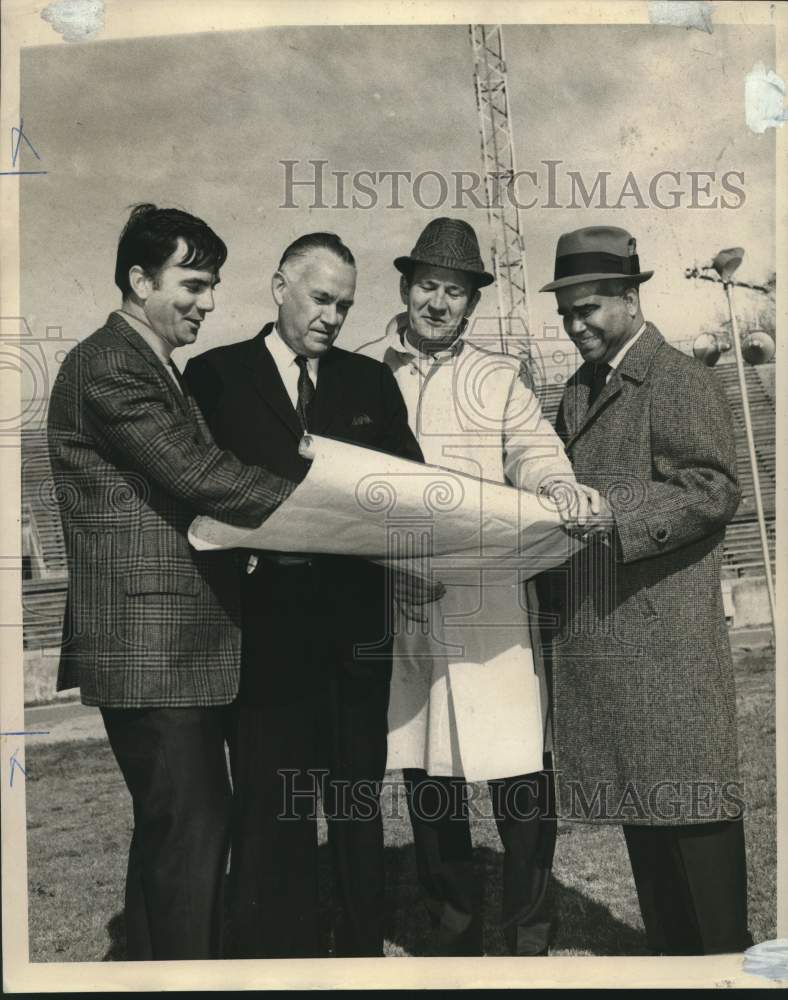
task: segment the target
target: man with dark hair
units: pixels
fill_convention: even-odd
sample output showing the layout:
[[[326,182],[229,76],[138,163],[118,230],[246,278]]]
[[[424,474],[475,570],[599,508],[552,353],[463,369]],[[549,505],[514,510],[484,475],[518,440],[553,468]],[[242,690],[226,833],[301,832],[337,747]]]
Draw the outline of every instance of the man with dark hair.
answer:
[[[159,209],[153,204],[141,204],[134,207],[119,239],[114,280],[125,300],[132,295],[130,270],[135,264],[151,275],[156,275],[175,251],[178,241],[182,240],[187,250],[178,266],[210,271],[217,275],[226,260],[227,249],[223,241],[200,219],[178,209]]]
[[[582,531],[591,542],[564,567],[547,575],[548,599],[561,624],[552,641],[556,770],[560,814],[571,819],[623,825],[649,946],[657,954],[705,954],[740,951],[752,944],[747,928],[747,887],[741,793],[737,780],[736,710],[733,671],[719,581],[724,531],[739,503],[732,418],[722,385],[706,367],[670,346],[642,314],[638,288],[654,271],[641,271],[634,238],[622,228],[597,225],[561,235],[557,247],[554,279],[540,290],[554,292],[566,332],[584,361],[566,385],[556,424],[580,481],[597,488],[603,497]]]
[[[110,743],[132,797],[134,830],[129,853],[125,913],[127,958],[179,960],[221,957],[222,891],[229,839],[230,793],[224,748],[227,708],[239,690],[240,646],[238,575],[230,555],[195,553],[187,539],[188,524],[200,513],[248,528],[260,524],[294,489],[292,482],[218,448],[172,361],[172,350],[195,340],[204,317],[214,308],[214,291],[226,253],[223,242],[202,221],[184,213],[145,205],[135,208],[120,241],[116,279],[123,292],[123,304],[102,327],[68,352],[54,384],[48,414],[48,435],[55,494],[60,507],[70,571],[58,690],[80,686],[82,702],[100,708]]]
[[[333,949],[340,956],[378,956],[383,950],[384,886],[383,836],[379,797],[385,766],[391,647],[388,598],[383,568],[359,558],[259,552],[250,557],[243,585],[243,659],[233,759],[236,810],[231,863],[231,911],[234,957],[310,957],[325,954],[318,918],[318,844],[316,814],[318,785],[326,820],[340,914]],[[420,461],[396,381],[384,365],[339,349],[334,344],[355,298],[356,272],[351,253],[334,234],[316,233],[299,238],[285,251],[270,283],[278,317],[252,339],[210,351],[189,361],[185,375],[218,442],[247,462],[260,463],[291,480],[303,480],[309,464],[299,453],[299,440],[308,431]]]

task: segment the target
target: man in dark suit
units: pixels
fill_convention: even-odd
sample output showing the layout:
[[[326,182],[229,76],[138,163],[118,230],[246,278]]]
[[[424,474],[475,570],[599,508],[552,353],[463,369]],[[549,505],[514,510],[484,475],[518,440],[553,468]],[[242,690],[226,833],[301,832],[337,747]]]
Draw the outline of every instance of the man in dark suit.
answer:
[[[142,204],[133,211],[118,244],[115,280],[123,295],[122,307],[67,355],[55,381],[48,412],[48,434],[55,495],[60,507],[69,567],[69,582],[58,690],[79,686],[83,703],[100,707],[110,743],[134,802],[134,831],[129,854],[125,917],[129,960],[220,958],[223,883],[229,838],[230,792],[224,749],[226,706],[236,698],[240,672],[240,600],[237,571],[231,555],[194,553],[187,540],[188,524],[199,513],[243,526],[257,526],[291,493],[294,484],[217,448],[194,401],[185,393],[170,356],[174,348],[194,341],[204,317],[214,308],[213,290],[227,253],[223,243],[204,222],[184,212]]]
[[[335,952],[347,956],[383,954],[383,843],[379,796],[386,761],[387,713],[391,667],[390,611],[384,570],[360,558],[264,553],[252,555],[243,583],[243,657],[233,762],[236,814],[231,867],[231,915],[236,957],[308,957],[323,954],[318,923],[316,802],[318,785],[326,818],[341,919],[335,931]],[[218,442],[246,462],[262,464],[289,479],[301,481],[309,467],[297,448],[306,430],[419,461],[420,451],[409,429],[404,402],[387,366],[333,346],[355,296],[356,270],[352,254],[334,234],[318,233],[301,237],[286,249],[271,282],[279,316],[253,339],[210,351],[190,361],[184,374]]]
[[[732,418],[722,385],[707,368],[671,347],[641,313],[639,288],[654,272],[641,272],[634,237],[616,227],[592,227],[565,234],[558,241],[554,279],[541,290],[555,292],[565,329],[584,361],[567,383],[556,422],[578,479],[601,492],[600,510],[583,530],[591,542],[559,573],[550,574],[553,606],[563,625],[551,644],[554,670],[554,747],[560,815],[581,821],[622,823],[650,948],[657,954],[703,954],[739,951],[749,946],[742,790],[738,783],[735,690],[719,580],[724,532],[739,503]]]

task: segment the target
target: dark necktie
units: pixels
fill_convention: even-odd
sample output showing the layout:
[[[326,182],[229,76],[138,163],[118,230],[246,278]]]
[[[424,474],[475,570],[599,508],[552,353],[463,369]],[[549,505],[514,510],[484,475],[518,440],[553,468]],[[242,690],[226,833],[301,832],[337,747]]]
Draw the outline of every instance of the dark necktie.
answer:
[[[307,364],[307,357],[298,355],[295,360],[299,370],[298,387],[297,385],[298,397],[296,410],[300,422],[305,433],[307,432],[311,416],[311,407],[315,394],[315,388],[308,373]]]
[[[608,376],[612,369],[608,364],[605,363],[593,366],[592,371],[588,401],[589,409],[594,403],[606,384]]]
[[[181,374],[171,358],[167,363],[173,374],[174,374],[175,380],[183,396],[186,397],[187,393],[186,387]]]

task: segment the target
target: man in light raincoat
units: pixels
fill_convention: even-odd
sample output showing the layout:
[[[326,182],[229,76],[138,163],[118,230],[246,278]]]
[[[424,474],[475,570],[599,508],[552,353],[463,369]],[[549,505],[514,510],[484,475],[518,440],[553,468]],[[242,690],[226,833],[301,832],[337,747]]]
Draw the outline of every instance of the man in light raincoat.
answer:
[[[537,672],[538,637],[518,570],[469,568],[441,574],[434,601],[417,606],[400,599],[389,716],[388,768],[403,768],[420,879],[436,933],[431,949],[437,954],[482,954],[481,887],[474,876],[466,781],[488,780],[494,814],[504,849],[503,930],[510,953],[524,955],[547,954],[549,927],[544,906],[557,829],[550,805],[553,776],[542,768],[547,707],[546,685]],[[598,499],[594,489],[578,486],[563,447],[524,380],[518,358],[478,347],[463,337],[482,288],[495,280],[484,269],[475,230],[462,220],[438,218],[427,225],[409,256],[396,258],[405,312],[391,322],[384,338],[362,348],[382,357],[392,370],[407,405],[410,426],[420,444],[426,462],[521,489],[572,498],[564,507],[567,517],[582,523]]]

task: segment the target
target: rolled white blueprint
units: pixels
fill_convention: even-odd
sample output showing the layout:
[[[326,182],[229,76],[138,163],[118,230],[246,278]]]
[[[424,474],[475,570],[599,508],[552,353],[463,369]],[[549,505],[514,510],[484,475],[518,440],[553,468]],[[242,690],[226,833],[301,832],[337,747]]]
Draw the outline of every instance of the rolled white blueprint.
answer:
[[[441,468],[402,459],[371,449],[313,435],[303,438],[299,451],[313,462],[306,477],[282,505],[257,528],[238,528],[202,515],[190,525],[189,540],[197,550],[240,548],[285,552],[352,555],[396,565],[419,576],[428,575],[445,580],[447,572],[462,577],[480,568],[517,569],[520,581],[564,562],[580,545],[564,531],[556,505],[545,497]],[[430,559],[430,574],[424,574],[423,560]]]

